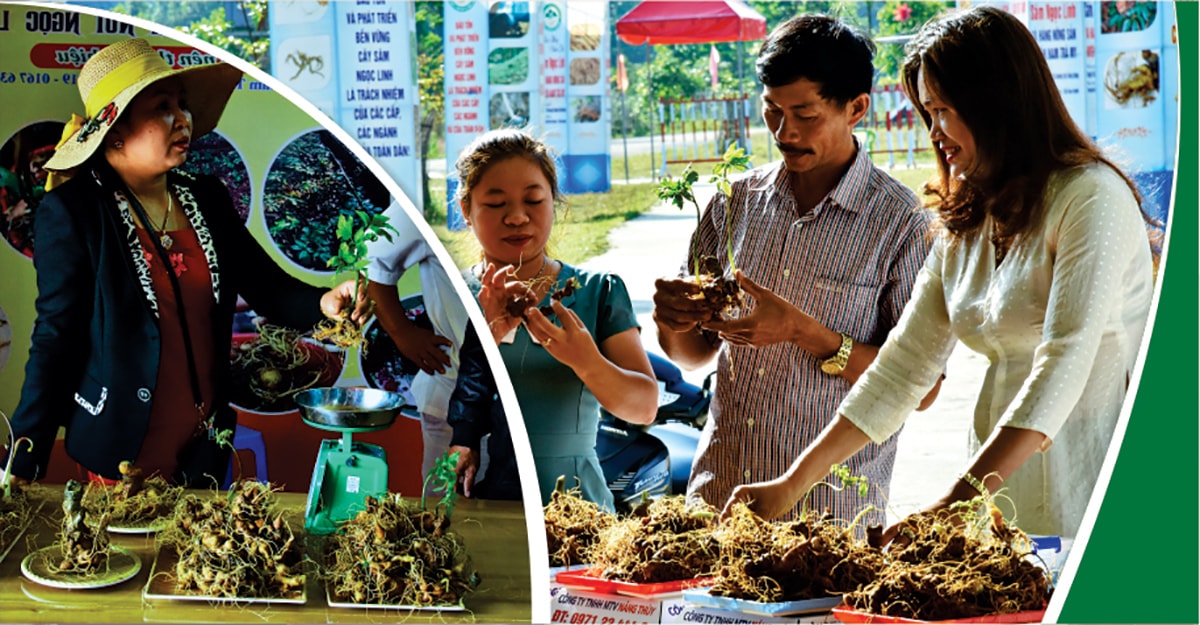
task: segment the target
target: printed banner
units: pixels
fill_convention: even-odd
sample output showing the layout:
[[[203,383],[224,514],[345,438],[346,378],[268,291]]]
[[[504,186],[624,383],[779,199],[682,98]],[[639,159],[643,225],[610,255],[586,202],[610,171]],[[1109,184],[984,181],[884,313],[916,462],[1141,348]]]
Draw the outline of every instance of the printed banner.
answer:
[[[328,3],[292,1],[271,3],[268,13],[268,21],[271,40],[270,45],[272,74],[331,118],[336,119],[336,103],[338,99],[337,66],[334,56],[336,45],[336,18],[334,8]]]
[[[1173,157],[1168,161],[1166,150],[1171,141],[1167,136],[1167,117],[1177,115],[1178,102],[1165,96],[1164,73],[1176,71],[1174,66],[1166,65],[1164,55],[1164,25],[1171,13],[1165,10],[1166,3],[1134,1],[1124,2],[1105,0],[1099,2],[1096,14],[1097,50],[1097,116],[1096,139],[1120,162],[1125,163],[1143,195],[1143,207],[1148,213],[1161,219],[1167,218],[1172,175]]]
[[[1067,109],[1076,123],[1082,128],[1087,127],[1086,50],[1083,13],[1079,2],[1031,2],[1028,6],[1027,25],[1041,47]]]
[[[538,32],[536,4],[532,2],[492,0],[489,4],[487,73],[488,95],[488,130],[508,127],[527,128],[536,135],[540,135],[540,92],[538,48],[535,41]]]
[[[418,129],[418,96],[412,45],[414,39],[414,4],[407,2],[342,2],[332,3],[336,9],[337,73],[339,92],[336,121],[376,159],[419,208],[422,204],[420,181],[422,160],[416,145]]]
[[[611,185],[611,118],[608,97],[608,48],[609,44],[608,5],[607,1],[569,3],[567,13],[570,38],[568,57],[568,127],[569,145],[564,159],[565,171],[562,177],[564,191],[568,193],[607,192]]]
[[[541,88],[543,139],[555,152],[559,159],[568,152],[568,108],[567,85],[568,71],[567,66],[570,37],[567,26],[566,3],[558,0],[548,0],[541,5],[539,52],[541,59]]]
[[[1096,2],[1081,2],[1081,9],[1083,20],[1085,55],[1085,94],[1086,114],[1084,130],[1090,136],[1094,138],[1097,131],[1098,103],[1098,93],[1096,63],[1096,23],[1095,16],[1098,6]]]
[[[486,34],[489,13],[485,4],[471,0],[447,0],[444,4],[445,78],[445,145],[447,164],[446,190],[448,227],[452,230],[460,230],[466,227],[456,198],[458,183],[455,173],[455,163],[462,150],[471,140],[487,131],[488,102],[487,97],[488,45]]]
[[[1111,144],[1119,150],[1118,157],[1140,173],[1165,169],[1164,149],[1166,142],[1164,133],[1166,109],[1163,94],[1163,16],[1159,2],[1119,2],[1106,0],[1099,3],[1097,15],[1097,70],[1098,76],[1097,137],[1102,143]]]
[[[317,3],[311,2],[273,2],[268,13],[271,36],[272,72],[283,82],[298,92],[350,133],[383,167],[419,208],[423,199],[420,189],[421,159],[416,147],[418,98],[415,79],[415,60],[412,53],[414,20],[412,3],[358,0],[354,2]]]

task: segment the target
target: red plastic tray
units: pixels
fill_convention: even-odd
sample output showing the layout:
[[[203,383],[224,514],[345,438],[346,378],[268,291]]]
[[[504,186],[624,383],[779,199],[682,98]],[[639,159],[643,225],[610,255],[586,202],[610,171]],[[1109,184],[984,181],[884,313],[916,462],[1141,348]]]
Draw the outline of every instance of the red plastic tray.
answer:
[[[833,608],[832,612],[835,618],[842,623],[861,624],[911,624],[934,623],[995,623],[999,624],[1042,623],[1046,610],[1028,611],[1005,614],[981,616],[971,618],[935,621],[927,621],[890,616],[878,615],[859,611],[843,606]]]
[[[710,586],[714,583],[714,578],[698,578],[656,583],[641,584],[605,579],[591,575],[586,571],[561,571],[555,577],[555,581],[569,588],[604,594],[622,595],[640,598],[653,598],[680,593],[685,589]]]

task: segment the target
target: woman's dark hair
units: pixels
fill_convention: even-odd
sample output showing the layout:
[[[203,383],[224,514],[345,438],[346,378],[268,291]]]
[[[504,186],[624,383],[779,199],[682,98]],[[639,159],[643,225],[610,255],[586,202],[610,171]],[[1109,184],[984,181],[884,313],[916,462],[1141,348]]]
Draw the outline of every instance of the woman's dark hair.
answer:
[[[843,105],[861,94],[870,93],[873,85],[875,47],[870,39],[847,24],[826,15],[802,15],[791,19],[774,29],[761,46],[756,62],[756,74],[761,83],[770,87],[783,87],[803,78],[820,85],[819,93],[825,99]]]
[[[1043,196],[1052,172],[1095,162],[1105,163],[1123,177],[1140,206],[1142,199],[1134,183],[1077,127],[1067,110],[1042,52],[1032,34],[1014,15],[985,5],[928,22],[908,45],[902,72],[905,90],[928,128],[932,120],[919,99],[919,72],[923,70],[927,86],[956,111],[972,134],[977,151],[962,180],[952,180],[943,154],[937,153],[939,177],[925,186],[940,217],[940,225],[955,239],[975,233],[990,214],[997,223],[1000,236],[1008,242],[1038,226],[1044,211]]]
[[[526,158],[538,164],[546,177],[551,189],[553,202],[557,205],[563,200],[559,189],[557,171],[551,148],[525,131],[510,128],[494,130],[478,137],[464,149],[456,162],[456,169],[459,180],[459,185],[456,196],[461,206],[468,206],[470,194],[487,170],[494,164],[516,157]]]

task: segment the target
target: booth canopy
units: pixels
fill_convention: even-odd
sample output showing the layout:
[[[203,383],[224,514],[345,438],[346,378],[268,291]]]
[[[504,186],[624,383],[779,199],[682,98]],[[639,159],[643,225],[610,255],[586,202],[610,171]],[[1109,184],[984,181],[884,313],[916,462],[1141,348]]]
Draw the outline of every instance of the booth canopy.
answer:
[[[631,45],[701,44],[760,40],[766,38],[766,21],[764,17],[745,4],[736,0],[701,0],[687,1],[665,0],[646,0],[616,21],[616,32],[621,39]]]

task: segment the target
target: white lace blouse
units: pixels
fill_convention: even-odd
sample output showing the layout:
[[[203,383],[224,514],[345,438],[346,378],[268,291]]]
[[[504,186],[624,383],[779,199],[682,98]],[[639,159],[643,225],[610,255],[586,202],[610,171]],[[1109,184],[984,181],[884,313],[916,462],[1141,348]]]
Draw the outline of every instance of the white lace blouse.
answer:
[[[1004,485],[1016,508],[1016,524],[1031,533],[1075,536],[1114,431],[1146,323],[1152,295],[1153,270],[1147,234],[1138,206],[1121,176],[1103,164],[1092,164],[1053,174],[1047,189],[1043,226],[1016,243],[997,267],[990,220],[976,237],[951,243],[943,237],[933,247],[899,323],[875,361],[838,408],[841,413],[877,442],[895,432],[938,378],[957,339],[990,361],[975,409],[974,427],[968,442],[973,453],[997,426],[1034,429],[1054,441],[1043,453],[1036,453]],[[953,371],[949,371],[946,384],[954,384]]]

